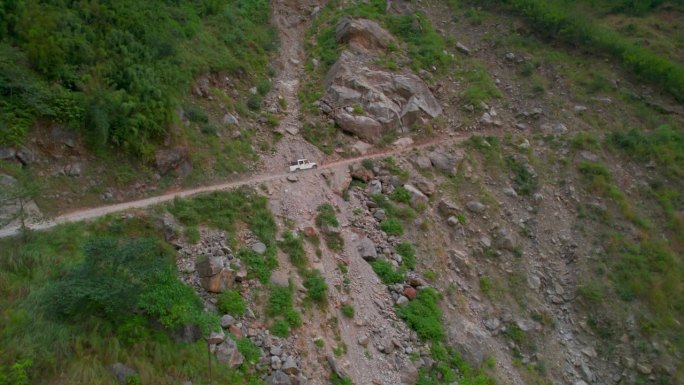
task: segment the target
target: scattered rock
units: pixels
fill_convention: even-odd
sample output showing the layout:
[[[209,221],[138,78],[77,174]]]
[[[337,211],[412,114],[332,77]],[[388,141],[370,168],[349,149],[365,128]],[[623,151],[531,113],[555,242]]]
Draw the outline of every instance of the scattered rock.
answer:
[[[393,146],[401,149],[410,147],[414,142],[412,138],[408,137],[403,137],[405,138],[400,138],[393,142]]]
[[[464,54],[469,55],[471,54],[471,52],[469,48],[460,42],[459,43],[457,40],[456,45],[457,50]]]
[[[280,370],[275,370],[271,375],[266,378],[266,381],[267,385],[292,385],[292,382],[289,376]]]
[[[351,49],[358,52],[362,52],[386,49],[391,44],[395,41],[394,37],[386,30],[373,20],[363,19],[354,19],[347,17],[342,17],[338,23],[335,36],[338,43],[347,43]]]
[[[228,328],[234,324],[236,322],[234,317],[228,314],[226,314],[222,316],[220,320],[221,326],[223,328]]]
[[[432,167],[432,164],[431,159],[425,156],[415,156],[409,159],[418,169],[426,170]]]
[[[408,191],[411,196],[410,205],[415,208],[422,205],[426,205],[428,202],[428,197],[425,195],[418,189],[412,185],[406,183],[403,187]]]
[[[459,226],[460,222],[456,217],[452,216],[451,216],[447,218],[447,224],[453,227]]]
[[[490,319],[486,319],[484,323],[486,328],[491,331],[497,330],[500,328],[501,324],[500,320],[496,318],[492,318]]]
[[[0,147],[0,160],[12,160],[15,158],[16,154],[16,150],[7,147],[1,146]]]
[[[36,158],[33,152],[29,149],[25,147],[21,147],[16,153],[15,155],[18,160],[25,166],[31,164],[35,162]]]
[[[299,178],[295,175],[288,175],[286,178],[288,182],[294,183],[299,181]]]
[[[396,301],[396,305],[401,306],[403,306],[409,303],[409,299],[406,297],[402,295],[401,296],[400,295]]]
[[[282,371],[290,375],[295,375],[299,374],[299,369],[295,360],[290,356],[288,356],[282,366]]]
[[[324,170],[321,174],[325,179],[328,184],[334,193],[340,196],[342,196],[349,187],[351,183],[352,179],[351,175],[347,166],[343,166],[341,167],[336,167],[333,169],[328,169]]]
[[[232,368],[236,368],[244,362],[244,357],[238,350],[236,343],[230,338],[226,338],[223,343],[217,345],[216,350],[216,357],[218,362],[225,364]]]
[[[462,161],[465,157],[464,153],[460,150],[456,150],[450,153],[442,150],[436,150],[431,152],[430,152],[428,156],[433,166],[438,169],[452,176],[456,175],[459,166]]]
[[[645,375],[651,374],[652,372],[652,366],[646,363],[637,363],[636,365],[636,369],[641,373]]]
[[[419,176],[415,176],[411,178],[411,183],[417,188],[425,195],[430,196],[434,194],[436,190],[436,187],[434,183],[427,179]]]
[[[516,197],[518,196],[517,193],[514,189],[510,187],[507,187],[502,190],[505,195],[511,197]]]
[[[228,113],[224,115],[222,119],[222,123],[225,125],[237,125],[239,124],[239,120],[233,115],[229,113]]]
[[[351,175],[353,179],[359,180],[367,183],[368,182],[374,178],[374,172],[362,166],[357,166],[353,167]]]
[[[541,286],[541,281],[540,277],[534,274],[530,274],[527,279],[528,287],[533,290],[538,291]]]
[[[466,208],[470,211],[476,213],[481,213],[485,211],[486,210],[486,206],[482,203],[478,201],[470,201],[466,204]]]
[[[438,205],[438,209],[441,214],[445,216],[453,216],[458,214],[460,210],[459,211],[459,206],[454,202],[447,198],[443,198],[439,203]]]
[[[357,248],[359,254],[364,260],[369,261],[373,261],[377,259],[377,253],[375,244],[367,237],[364,237],[358,241]]]
[[[368,185],[368,192],[370,195],[381,194],[382,192],[382,184],[380,180],[374,179],[373,181],[372,179]]]
[[[267,246],[262,242],[258,241],[259,242],[256,242],[251,245],[251,249],[256,253],[261,255],[265,254],[267,250]]]
[[[211,345],[216,345],[222,343],[225,339],[225,335],[222,329],[219,331],[211,332],[209,336],[207,337],[206,338],[207,343]]]

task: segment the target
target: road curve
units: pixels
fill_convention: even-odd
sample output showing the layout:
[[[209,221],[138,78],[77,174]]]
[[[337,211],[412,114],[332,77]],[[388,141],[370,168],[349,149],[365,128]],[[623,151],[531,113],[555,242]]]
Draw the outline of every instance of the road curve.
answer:
[[[176,198],[188,197],[208,192],[234,189],[239,187],[262,183],[287,177],[291,173],[283,172],[284,173],[258,175],[245,179],[224,183],[193,188],[164,194],[138,200],[109,205],[77,210],[73,212],[63,214],[51,219],[29,224],[26,226],[32,230],[45,230],[66,223],[92,220],[106,215],[131,209],[142,208],[156,205],[171,201]],[[335,167],[352,164],[368,159],[374,159],[409,152],[416,149],[437,145],[454,144],[468,139],[471,135],[459,135],[461,136],[441,137],[415,145],[383,151],[357,157],[345,159],[320,165],[316,170],[310,170],[305,172],[318,172]],[[16,225],[0,229],[0,238],[15,236],[19,234],[20,226]]]

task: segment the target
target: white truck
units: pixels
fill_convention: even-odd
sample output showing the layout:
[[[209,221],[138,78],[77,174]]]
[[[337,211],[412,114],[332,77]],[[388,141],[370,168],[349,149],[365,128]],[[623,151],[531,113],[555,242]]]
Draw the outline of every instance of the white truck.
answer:
[[[290,172],[296,172],[302,170],[313,169],[317,169],[317,163],[313,162],[311,162],[307,159],[298,159],[300,160],[290,162],[289,168]]]

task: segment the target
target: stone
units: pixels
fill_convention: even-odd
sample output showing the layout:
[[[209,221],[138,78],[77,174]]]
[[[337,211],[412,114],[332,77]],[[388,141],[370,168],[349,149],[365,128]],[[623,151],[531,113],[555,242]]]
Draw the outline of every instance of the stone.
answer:
[[[369,261],[375,261],[377,258],[377,252],[375,244],[367,237],[363,237],[358,241],[357,245],[357,249],[360,255],[364,260]]]
[[[226,265],[225,262],[226,261],[224,257],[216,257],[203,255],[198,258],[196,262],[196,268],[198,273],[200,277],[208,277],[216,275],[220,273]]]
[[[396,301],[396,305],[401,306],[403,306],[409,303],[409,299],[406,297],[402,295],[401,296],[400,295]]]
[[[492,318],[491,319],[487,319],[484,323],[486,328],[491,331],[492,331],[496,330],[500,328],[501,324],[500,320],[496,318]]]
[[[482,236],[479,241],[479,242],[483,247],[488,249],[489,248],[492,246],[492,242],[490,238],[486,236]]]
[[[436,190],[435,184],[429,180],[425,178],[417,176],[411,177],[411,184],[413,185],[425,195],[430,196],[434,194]]]
[[[228,113],[224,115],[222,119],[222,123],[225,125],[237,125],[239,124],[239,120],[233,115],[229,113]]]
[[[215,331],[210,333],[210,334],[206,339],[207,343],[211,345],[216,345],[222,343],[225,339],[225,334],[222,329],[219,331]]]
[[[16,150],[13,149],[8,147],[0,146],[0,160],[7,160],[7,161],[15,159],[16,154]]]
[[[541,281],[540,277],[534,274],[530,274],[527,279],[528,287],[531,289],[536,291],[540,289],[541,285]]]
[[[595,358],[597,357],[597,353],[595,349],[593,347],[589,346],[584,348],[581,351],[583,354],[590,358]]]
[[[514,251],[516,247],[516,242],[514,237],[511,231],[505,228],[501,228],[496,231],[495,236],[495,244],[497,248],[504,250],[510,251]]]
[[[360,336],[359,336],[357,341],[359,345],[363,346],[367,346],[369,342],[369,338],[368,335],[364,334]]]
[[[642,374],[647,375],[652,373],[652,366],[646,363],[637,363],[636,366],[637,371],[638,371]]]
[[[221,317],[220,322],[222,328],[228,328],[236,323],[235,319],[232,315],[226,314]]]
[[[220,273],[213,276],[201,277],[200,282],[203,288],[209,292],[213,293],[217,293],[224,292],[230,289],[234,286],[235,280],[235,272],[229,268],[224,268]]]
[[[80,163],[71,163],[73,164],[69,164],[64,167],[64,173],[66,176],[73,177],[77,177],[81,176],[82,172],[82,167]]]
[[[386,213],[384,209],[376,209],[376,210],[373,215],[376,220],[381,221],[385,220],[387,217]]]
[[[447,224],[453,227],[460,225],[460,222],[457,217],[451,216],[447,218]]]
[[[271,368],[275,370],[281,369],[282,365],[282,361],[281,360],[277,355],[273,355],[270,360],[271,362]]]
[[[267,249],[267,246],[262,242],[259,241],[254,243],[251,246],[252,251],[253,251],[258,254],[262,255],[266,253]]]
[[[158,150],[155,154],[155,165],[158,171],[163,175],[167,174],[167,173],[176,168],[187,159],[188,152],[186,147],[181,146],[177,146],[170,149],[164,149]]]
[[[459,211],[459,206],[454,202],[447,198],[443,198],[439,203],[438,206],[438,210],[442,215],[447,216],[454,216],[458,214],[460,210]]]
[[[470,55],[471,53],[470,49],[462,43],[457,41],[456,44],[456,49],[462,53],[466,55]]]
[[[382,184],[380,180],[374,179],[373,181],[372,179],[368,185],[368,192],[370,195],[381,194],[382,192]]]
[[[402,187],[408,191],[411,196],[410,205],[415,208],[422,205],[426,205],[428,202],[428,197],[424,194],[417,188],[410,184],[406,184]]]
[[[299,374],[299,369],[296,362],[293,357],[289,356],[288,356],[282,366],[282,370],[287,374],[291,375],[295,375]]]
[[[413,300],[416,299],[417,295],[417,292],[415,288],[411,287],[408,287],[403,290],[403,295],[409,299],[409,300]]]
[[[486,210],[486,206],[480,202],[478,201],[470,201],[466,204],[466,208],[470,211],[476,213],[482,213]]]
[[[375,21],[366,19],[354,19],[347,17],[342,17],[336,26],[335,35],[337,43],[347,43],[352,50],[363,53],[367,51],[376,51],[385,49],[391,44],[395,42],[394,38],[388,31],[383,28]]]
[[[430,159],[426,156],[415,156],[409,159],[418,169],[424,170],[432,168],[432,163]]]
[[[400,149],[407,148],[411,146],[414,142],[412,138],[408,137],[404,137],[398,139],[393,142],[393,146]]]
[[[131,368],[121,363],[115,363],[109,367],[109,370],[115,378],[117,382],[121,385],[125,385],[129,384],[129,378],[132,377],[137,376],[137,373]]]
[[[299,178],[295,175],[288,175],[286,178],[288,182],[294,183],[299,181]]]
[[[353,177],[351,178],[362,181],[366,183],[373,179],[375,175],[373,171],[361,166],[357,166],[352,169],[351,176]]]
[[[511,197],[518,197],[518,195],[514,188],[508,187],[507,187],[502,190],[505,195]]]
[[[323,99],[332,109],[333,118],[342,130],[355,135],[365,141],[376,144],[380,142],[384,134],[391,132],[408,132],[411,125],[442,114],[441,106],[423,80],[411,73],[396,73],[383,69],[379,69],[364,61],[363,57],[344,50],[338,60],[327,73],[324,83],[325,93]],[[360,105],[363,113],[355,114],[344,109],[353,105]]]
[[[275,370],[271,375],[266,378],[266,384],[269,385],[292,385],[292,382],[289,376],[282,371],[280,370]]]
[[[244,362],[244,357],[238,350],[237,345],[232,338],[226,338],[221,344],[217,345],[216,350],[216,358],[219,363],[225,364],[232,368],[236,368]]]
[[[324,170],[321,174],[328,184],[333,192],[339,196],[342,196],[349,187],[351,183],[352,179],[350,172],[347,166],[339,166]]]
[[[463,151],[459,150],[455,150],[451,152],[447,152],[443,150],[436,150],[429,153],[428,156],[433,166],[439,170],[445,172],[451,176],[455,176],[458,170],[458,167],[465,157]]]
[[[36,157],[34,153],[29,149],[25,147],[21,147],[16,153],[16,158],[25,166],[33,163],[36,161]]]
[[[525,332],[534,331],[539,331],[543,328],[541,326],[538,322],[531,320],[519,319],[515,321],[517,326],[523,331]]]

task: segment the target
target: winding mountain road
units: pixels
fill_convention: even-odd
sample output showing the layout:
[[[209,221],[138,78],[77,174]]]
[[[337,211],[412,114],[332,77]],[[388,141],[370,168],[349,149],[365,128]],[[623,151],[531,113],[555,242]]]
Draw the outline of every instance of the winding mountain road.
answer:
[[[176,198],[183,198],[209,192],[234,189],[244,186],[254,185],[287,177],[289,172],[263,174],[236,181],[199,187],[178,191],[169,192],[164,194],[147,198],[110,205],[82,209],[60,215],[50,219],[30,223],[26,226],[32,230],[45,230],[66,223],[93,220],[107,215],[132,209],[143,208],[169,202]],[[368,159],[375,159],[409,152],[413,150],[438,145],[454,144],[462,142],[469,138],[470,134],[465,135],[445,136],[437,137],[425,142],[405,147],[379,151],[366,155],[320,164],[316,170],[303,171],[308,173],[313,172],[319,173],[327,169],[343,165],[350,165]],[[12,237],[18,235],[20,230],[20,225],[12,225],[0,229],[0,238]]]

